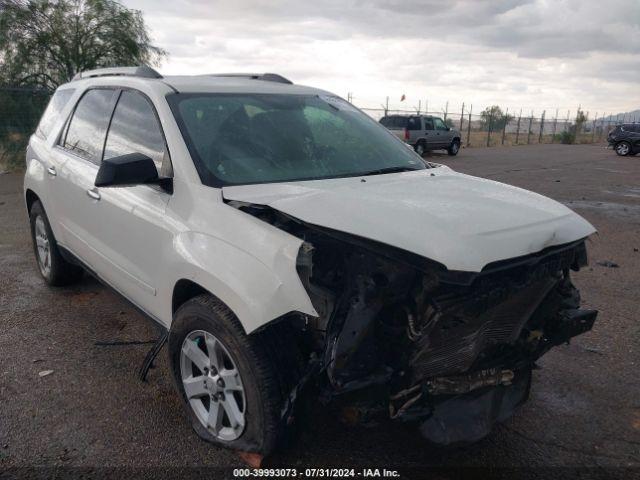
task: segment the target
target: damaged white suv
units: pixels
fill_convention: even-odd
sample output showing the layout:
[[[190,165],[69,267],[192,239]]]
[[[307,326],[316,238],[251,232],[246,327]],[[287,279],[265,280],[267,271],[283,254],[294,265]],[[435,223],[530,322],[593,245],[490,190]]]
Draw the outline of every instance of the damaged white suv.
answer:
[[[354,405],[366,414],[414,422],[428,440],[441,444],[475,441],[488,433],[492,424],[509,416],[528,397],[533,362],[550,349],[591,328],[598,312],[579,309],[579,295],[569,276],[587,263],[585,240],[595,229],[565,206],[543,196],[496,182],[457,173],[446,166],[427,163],[372,119],[332,93],[296,85],[276,74],[163,77],[147,67],[87,71],[57,90],[29,144],[24,188],[38,266],[47,283],[58,286],[79,279],[85,269],[124,296],[168,331],[168,347],[174,379],[198,436],[217,444],[265,455],[273,449],[301,398],[315,397]]]

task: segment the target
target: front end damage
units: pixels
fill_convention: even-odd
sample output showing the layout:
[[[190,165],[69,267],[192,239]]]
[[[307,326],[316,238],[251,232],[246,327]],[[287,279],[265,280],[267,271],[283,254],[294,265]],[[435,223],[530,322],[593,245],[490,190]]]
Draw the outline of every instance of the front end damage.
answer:
[[[264,220],[304,240],[297,261],[298,272],[317,312],[318,317],[300,316],[290,320],[299,333],[299,348],[308,362],[307,371],[292,394],[292,402],[305,382],[314,379],[322,390],[321,398],[349,402],[368,415],[377,414],[398,420],[416,422],[425,438],[435,443],[445,445],[476,441],[488,434],[493,424],[507,418],[527,399],[536,360],[549,350],[592,328],[597,311],[579,309],[580,295],[571,281],[570,272],[578,270],[588,262],[584,240],[548,248],[535,254],[489,264],[479,273],[449,271],[441,264],[387,245],[305,223],[268,207],[229,201],[233,206]]]

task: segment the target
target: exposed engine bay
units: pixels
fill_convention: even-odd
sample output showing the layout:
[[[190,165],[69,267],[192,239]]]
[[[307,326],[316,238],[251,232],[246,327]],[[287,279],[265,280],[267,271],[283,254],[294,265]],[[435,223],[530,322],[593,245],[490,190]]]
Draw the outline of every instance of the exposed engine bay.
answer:
[[[367,411],[377,411],[393,419],[418,422],[422,433],[429,441],[445,445],[478,440],[488,434],[493,424],[509,417],[528,397],[532,370],[537,359],[553,347],[591,329],[598,311],[580,309],[580,296],[569,274],[588,264],[584,239],[522,257],[488,264],[480,273],[447,270],[443,265],[415,254],[367,239],[308,224],[266,206],[230,201],[231,205],[304,240],[297,259],[297,270],[319,316],[295,315],[283,319],[299,330],[300,347],[312,373],[302,378],[300,385],[313,377],[322,384],[324,398],[351,398],[360,406],[364,398]]]

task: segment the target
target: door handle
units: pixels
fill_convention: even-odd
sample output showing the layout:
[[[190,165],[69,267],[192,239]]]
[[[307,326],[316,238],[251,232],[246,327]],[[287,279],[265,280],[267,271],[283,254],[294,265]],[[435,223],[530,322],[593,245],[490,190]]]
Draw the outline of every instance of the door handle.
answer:
[[[57,172],[54,166],[49,166],[47,169],[48,174],[52,176],[56,176],[57,174]]]
[[[101,198],[101,196],[97,188],[93,187],[95,188],[89,189],[86,192],[89,197],[95,200],[100,200]]]

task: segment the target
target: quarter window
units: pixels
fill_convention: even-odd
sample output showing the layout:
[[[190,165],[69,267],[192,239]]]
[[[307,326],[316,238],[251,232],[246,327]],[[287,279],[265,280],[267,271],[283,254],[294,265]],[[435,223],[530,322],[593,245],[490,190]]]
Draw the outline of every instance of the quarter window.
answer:
[[[73,89],[66,89],[62,90],[57,90],[52,97],[48,104],[46,109],[43,114],[37,129],[36,132],[40,137],[45,138],[49,135],[54,124],[63,109],[69,101],[75,90]]]
[[[141,94],[135,91],[125,90],[121,95],[116,107],[109,130],[105,146],[104,157],[106,159],[133,153],[140,153],[146,155],[154,161],[159,172],[166,174],[167,165],[163,168],[166,150],[164,138],[153,108],[149,101]]]
[[[64,148],[96,164],[100,162],[106,133],[112,110],[113,89],[94,89],[86,92],[80,100],[71,118],[63,144]]]

